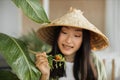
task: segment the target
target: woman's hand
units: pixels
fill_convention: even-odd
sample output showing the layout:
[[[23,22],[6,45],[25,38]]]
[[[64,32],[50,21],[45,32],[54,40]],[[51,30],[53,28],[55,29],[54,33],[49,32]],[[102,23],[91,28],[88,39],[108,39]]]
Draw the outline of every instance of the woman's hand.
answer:
[[[44,78],[40,80],[45,80],[49,79],[50,71],[50,67],[48,62],[46,53],[44,52],[42,53],[37,53],[36,56],[36,65],[41,72],[42,74],[41,78],[44,77]]]

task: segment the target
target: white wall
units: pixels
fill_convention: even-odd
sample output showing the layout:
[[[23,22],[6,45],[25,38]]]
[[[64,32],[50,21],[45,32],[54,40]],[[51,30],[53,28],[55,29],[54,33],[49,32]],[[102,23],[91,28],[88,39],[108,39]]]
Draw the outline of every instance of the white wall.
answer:
[[[19,10],[16,6],[12,1],[13,0],[0,0],[0,33],[4,33],[9,35],[17,37],[20,33],[21,27],[21,23],[20,14]]]
[[[110,41],[110,45],[111,51],[115,52],[115,53],[120,55],[120,45],[119,47],[120,43],[120,0],[106,0],[106,34],[107,34]]]
[[[115,69],[114,67],[115,71],[115,80],[120,80],[120,63],[119,65],[120,61],[120,0],[106,0],[106,17],[105,15],[106,21],[106,26],[105,28],[107,37],[108,37],[110,42],[110,46],[105,50],[100,52],[98,52],[98,54],[100,57],[101,58],[106,60],[106,64],[105,66],[107,71],[108,79],[108,80],[112,80],[110,79],[111,77],[112,61],[113,58],[115,61]]]

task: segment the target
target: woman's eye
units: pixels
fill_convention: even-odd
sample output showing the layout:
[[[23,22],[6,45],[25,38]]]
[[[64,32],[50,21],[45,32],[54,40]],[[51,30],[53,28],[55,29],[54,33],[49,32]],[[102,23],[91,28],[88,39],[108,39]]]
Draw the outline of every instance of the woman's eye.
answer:
[[[62,32],[61,33],[66,34],[68,33],[64,31],[60,31]]]
[[[81,37],[81,35],[75,35],[75,37]]]

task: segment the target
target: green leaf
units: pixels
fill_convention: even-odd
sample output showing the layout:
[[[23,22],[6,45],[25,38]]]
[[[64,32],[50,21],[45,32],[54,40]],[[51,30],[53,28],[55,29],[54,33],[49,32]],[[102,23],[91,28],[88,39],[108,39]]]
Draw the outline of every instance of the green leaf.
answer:
[[[50,21],[49,21],[47,16],[43,8],[40,4],[39,0],[12,0],[16,5],[18,7],[22,9],[22,10],[25,14],[27,16],[34,21],[40,23],[50,23]]]
[[[0,70],[0,80],[20,80],[18,78],[14,73],[9,70]],[[7,77],[6,78],[6,76],[7,76]]]
[[[9,64],[13,71],[18,77],[20,80],[39,80],[41,74],[39,70],[36,68],[34,63],[31,59],[29,55],[28,50],[24,42],[23,44],[23,41],[18,40],[20,39],[16,39],[5,34],[1,33],[0,34],[0,52],[3,56],[8,64]]]

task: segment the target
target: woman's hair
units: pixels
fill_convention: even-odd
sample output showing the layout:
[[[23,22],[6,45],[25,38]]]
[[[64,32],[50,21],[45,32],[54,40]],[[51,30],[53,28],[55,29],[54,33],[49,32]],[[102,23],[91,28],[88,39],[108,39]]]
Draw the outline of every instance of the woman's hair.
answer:
[[[73,73],[75,80],[97,80],[97,76],[95,76],[91,66],[90,63],[90,55],[91,51],[90,42],[90,32],[87,30],[82,30],[83,32],[83,41],[81,46],[79,50],[77,51],[75,56],[74,59]],[[54,56],[56,54],[62,54],[59,49],[58,46],[57,42],[61,28],[60,26],[57,30],[56,28],[56,33],[55,33],[56,35],[54,36],[55,38],[52,50],[50,53],[50,54]],[[51,78],[57,78],[61,77],[66,76],[65,72],[64,65],[63,66],[56,69],[57,68],[52,69],[50,75]]]

